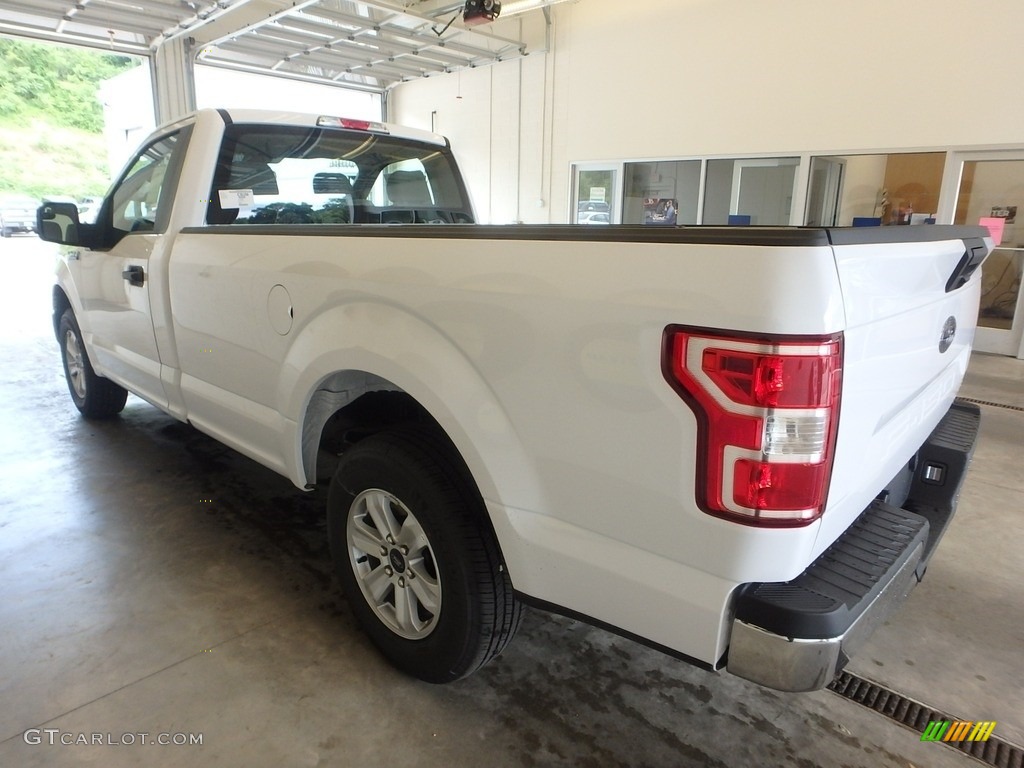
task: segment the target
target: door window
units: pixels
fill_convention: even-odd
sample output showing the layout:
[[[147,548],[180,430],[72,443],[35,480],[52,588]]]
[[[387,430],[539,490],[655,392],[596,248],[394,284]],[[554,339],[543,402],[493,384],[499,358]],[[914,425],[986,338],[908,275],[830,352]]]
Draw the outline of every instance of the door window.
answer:
[[[619,210],[617,199],[619,188],[619,166],[589,165],[575,165],[574,201],[576,212],[573,222],[579,224],[602,224],[617,223]]]
[[[176,159],[181,133],[174,133],[159,139],[146,146],[137,156],[112,192],[111,209],[111,222],[114,229],[122,233],[133,233],[162,231],[166,223],[168,205],[161,206],[161,201],[167,188],[172,161]]]

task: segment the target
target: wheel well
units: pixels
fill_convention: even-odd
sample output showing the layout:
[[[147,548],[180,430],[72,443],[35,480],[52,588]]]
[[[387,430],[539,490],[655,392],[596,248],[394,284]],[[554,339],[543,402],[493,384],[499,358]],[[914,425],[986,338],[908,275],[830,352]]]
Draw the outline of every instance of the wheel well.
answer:
[[[367,437],[396,426],[415,427],[424,432],[423,436],[435,450],[448,450],[454,462],[453,467],[462,474],[479,501],[483,521],[498,544],[498,556],[504,569],[504,560],[493,523],[485,508],[479,487],[461,452],[441,425],[415,398],[386,380],[363,372],[356,371],[335,373],[322,383],[312,395],[303,422],[302,458],[307,487],[312,489],[320,477],[329,481],[334,475],[341,456],[350,448]]]
[[[339,458],[348,448],[371,435],[398,424],[416,424],[434,428],[443,436],[444,431],[432,416],[411,396],[384,379],[360,372],[336,373],[322,383],[312,395],[303,423],[302,444],[302,459],[307,486],[315,485],[319,478],[329,479],[334,473]]]
[[[60,319],[66,309],[71,308],[71,303],[64,292],[59,286],[55,286],[53,290],[53,324],[55,336],[59,336],[59,327]]]

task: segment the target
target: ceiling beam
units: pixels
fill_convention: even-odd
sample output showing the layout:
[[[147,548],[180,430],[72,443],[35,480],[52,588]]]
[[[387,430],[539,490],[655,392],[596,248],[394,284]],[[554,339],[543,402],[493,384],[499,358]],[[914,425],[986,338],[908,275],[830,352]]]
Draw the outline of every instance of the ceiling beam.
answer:
[[[305,62],[321,64],[333,68],[336,72],[353,71],[362,67],[394,71],[401,76],[420,77],[426,71],[441,72],[446,70],[446,64],[437,62],[421,61],[416,57],[379,55],[375,57],[360,56],[342,49],[321,47],[313,50],[295,51],[284,50],[284,46],[278,47],[279,55],[274,55],[273,49],[268,46],[260,45],[253,39],[256,35],[250,35],[243,38],[222,44],[215,50],[203,55],[200,60],[223,59],[223,53],[240,52],[258,59],[271,60],[270,68],[276,71],[285,62]]]
[[[330,78],[308,73],[285,71],[277,71],[274,76],[298,81],[339,87],[339,83]],[[362,81],[359,76],[351,76],[351,79],[346,80],[343,87],[370,93],[381,94],[385,89],[385,85],[381,83],[367,83]],[[267,72],[264,68],[251,66],[240,62],[225,61],[212,64],[220,68],[235,71],[266,76]],[[398,79],[389,82],[398,82]]]
[[[20,23],[13,23],[0,20],[0,34],[52,43],[77,45],[105,52],[148,57],[150,52],[148,45],[145,41],[133,42],[118,40],[111,41],[108,37],[104,37],[71,31],[64,31],[59,33],[54,30]]]
[[[523,43],[515,41],[510,45],[504,45],[499,49],[472,45],[449,38],[441,38],[432,30],[428,33],[418,32],[402,27],[385,27],[382,23],[371,27],[365,24],[367,20],[334,11],[318,8],[307,11],[304,15],[315,13],[340,23],[353,24],[361,23],[366,27],[359,34],[368,34],[373,31],[379,36],[389,39],[403,38],[416,40],[422,47],[438,48],[452,50],[483,59],[492,59],[497,55],[507,55],[513,51],[521,52],[525,47]]]
[[[262,15],[266,0],[262,0],[254,6],[254,0],[217,0],[207,8],[194,14],[163,30],[152,42],[154,48],[165,42],[186,34],[195,35],[202,29],[210,25],[223,21],[229,17],[238,21],[243,21],[250,17],[254,20]]]

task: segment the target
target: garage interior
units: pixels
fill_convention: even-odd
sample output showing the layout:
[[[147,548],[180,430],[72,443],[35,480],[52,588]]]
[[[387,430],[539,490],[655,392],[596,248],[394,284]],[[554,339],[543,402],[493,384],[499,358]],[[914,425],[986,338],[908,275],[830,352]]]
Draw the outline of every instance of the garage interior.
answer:
[[[1022,561],[1024,478],[1018,468],[1024,428],[1024,350],[1018,327],[1003,353],[977,350],[960,394],[982,407],[982,432],[954,522],[921,585],[851,662],[840,690],[788,695],[708,672],[574,620],[529,610],[515,643],[480,673],[450,686],[432,686],[404,677],[382,660],[359,630],[333,578],[324,529],[324,490],[301,495],[289,482],[133,397],[118,420],[83,421],[69,401],[49,313],[54,247],[27,235],[0,243],[0,453],[0,649],[0,765],[204,765],[785,766],[1024,766]],[[0,34],[149,57],[157,123],[193,109],[192,68],[204,65],[384,94],[384,118],[449,135],[485,221],[568,222],[579,201],[575,175],[593,164],[643,159],[941,151],[1021,156],[1020,107],[994,72],[1009,70],[1024,10],[1003,2],[985,24],[950,0],[925,13],[869,1],[852,21],[804,0],[779,8],[710,9],[706,2],[656,3],[643,11],[613,0],[580,0],[530,8],[493,25],[462,26],[462,3],[239,0],[188,3],[175,0],[1,0]],[[34,745],[24,735],[33,728],[80,733],[202,733],[202,744],[155,747]],[[989,743],[963,747],[921,742],[925,722],[941,718],[998,722]],[[944,53],[962,50],[962,30],[982,28],[988,54],[975,62]],[[906,57],[865,56],[857,31],[874,30],[880,50],[903,50]],[[775,74],[751,66],[761,60],[780,62]],[[941,203],[951,222],[956,204],[944,191]],[[805,209],[802,189],[792,209]]]

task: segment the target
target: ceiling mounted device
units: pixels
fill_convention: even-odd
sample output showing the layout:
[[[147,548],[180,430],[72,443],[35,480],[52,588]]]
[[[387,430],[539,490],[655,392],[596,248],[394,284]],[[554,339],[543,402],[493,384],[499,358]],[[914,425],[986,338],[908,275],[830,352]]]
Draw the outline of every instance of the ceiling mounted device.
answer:
[[[467,0],[463,13],[463,21],[468,26],[473,26],[479,24],[492,22],[500,15],[502,8],[502,3],[498,0]]]

